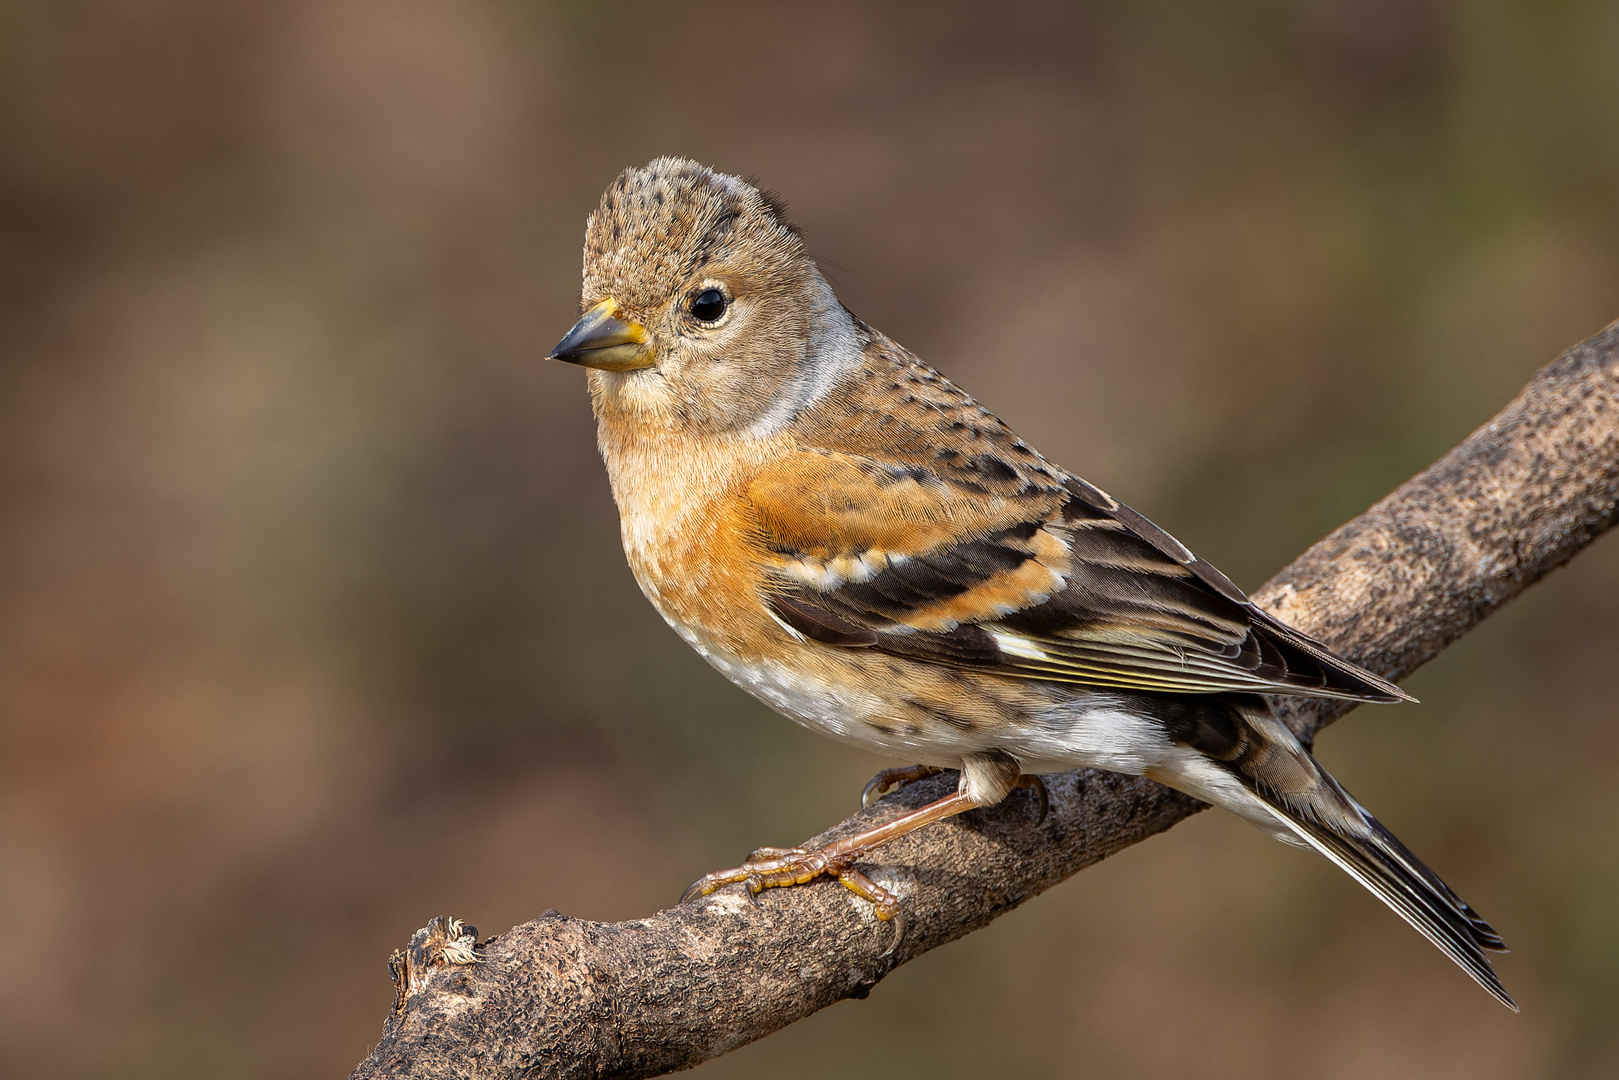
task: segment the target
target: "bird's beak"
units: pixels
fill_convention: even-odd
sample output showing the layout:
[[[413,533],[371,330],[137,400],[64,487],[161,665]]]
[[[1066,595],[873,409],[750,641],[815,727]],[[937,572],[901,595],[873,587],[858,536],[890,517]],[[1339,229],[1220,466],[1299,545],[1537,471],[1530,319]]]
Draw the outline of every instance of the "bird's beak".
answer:
[[[647,328],[625,316],[616,300],[608,298],[589,309],[561,340],[548,358],[604,370],[625,371],[649,367],[654,363],[655,353]]]

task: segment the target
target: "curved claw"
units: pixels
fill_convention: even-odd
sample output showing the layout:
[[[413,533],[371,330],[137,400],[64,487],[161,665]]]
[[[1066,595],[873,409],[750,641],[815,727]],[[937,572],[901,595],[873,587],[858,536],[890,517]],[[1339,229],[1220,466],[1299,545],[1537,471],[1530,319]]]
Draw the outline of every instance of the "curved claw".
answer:
[[[1050,808],[1050,801],[1048,789],[1042,777],[1037,774],[1023,774],[1019,779],[1017,786],[1032,790],[1037,798],[1037,819],[1034,827],[1039,828],[1047,818]]]
[[[703,896],[709,895],[715,889],[707,887],[707,875],[690,884],[682,894],[678,903],[682,904],[689,903]]]
[[[752,851],[740,867],[709,873],[691,884],[682,895],[680,903],[685,903],[710,894],[731,884],[746,884],[749,901],[756,902],[757,894],[765,888],[807,882],[827,871],[825,857],[802,848],[763,847]]]
[[[747,882],[752,875],[745,866],[732,870],[711,872],[696,880],[683,892],[679,902],[684,904],[709,895],[728,885]]]
[[[864,787],[861,796],[861,804],[863,808],[870,806],[887,795],[902,788],[908,784],[948,770],[935,766],[918,764],[913,766],[884,769],[874,776]]]
[[[893,936],[886,948],[879,955],[879,959],[883,959],[893,954],[905,936],[907,925],[907,920],[903,907],[897,907],[891,919],[895,928]]]
[[[852,866],[848,866],[838,873],[838,880],[849,890],[872,904],[874,913],[881,922],[895,922],[895,934],[885,949],[879,954],[879,958],[891,955],[904,936],[907,924],[905,913],[898,896],[889,889],[875,882]]]

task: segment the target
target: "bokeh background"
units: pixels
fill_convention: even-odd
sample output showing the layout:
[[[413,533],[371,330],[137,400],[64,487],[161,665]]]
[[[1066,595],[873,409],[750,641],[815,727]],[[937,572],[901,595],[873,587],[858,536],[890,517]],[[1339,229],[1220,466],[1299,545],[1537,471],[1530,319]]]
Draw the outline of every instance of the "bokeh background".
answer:
[[[1048,454],[1132,502],[1250,587],[1488,419],[1540,365],[1619,314],[1619,6],[1604,1],[1260,0],[1227,4],[653,4],[6,0],[0,12],[0,756],[0,1075],[38,1077],[341,1076],[370,1049],[392,998],[383,959],[434,913],[454,913],[493,933],[544,911],[615,920],[667,907],[689,880],[762,844],[792,843],[845,816],[880,760],[800,731],[727,685],[662,626],[625,569],[579,370],[540,361],[575,316],[583,219],[618,169],[672,151],[759,179],[782,192],[847,304],[967,386]],[[1500,927],[1517,951],[1499,965],[1525,1012],[1512,1018],[1342,874],[1211,813],[1083,874],[980,933],[898,970],[873,993],[699,1069],[704,1077],[887,1076],[1608,1077],[1619,1072],[1619,541],[1608,537],[1408,681],[1423,705],[1360,710],[1321,738],[1327,765]]]

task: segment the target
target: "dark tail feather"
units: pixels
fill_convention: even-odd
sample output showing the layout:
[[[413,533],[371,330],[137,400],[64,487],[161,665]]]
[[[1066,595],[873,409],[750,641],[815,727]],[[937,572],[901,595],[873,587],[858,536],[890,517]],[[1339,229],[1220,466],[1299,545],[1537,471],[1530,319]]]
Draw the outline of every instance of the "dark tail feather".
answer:
[[[1474,939],[1481,948],[1495,952],[1504,953],[1511,952],[1494,928],[1463,900],[1444,882],[1376,819],[1367,813],[1365,818],[1379,844],[1392,855],[1409,871],[1419,877],[1449,902],[1450,906],[1470,922],[1474,932]]]
[[[1407,848],[1350,797],[1322,770],[1318,770],[1327,787],[1346,802],[1366,825],[1367,835],[1348,835],[1345,830],[1329,826],[1308,811],[1290,807],[1258,785],[1253,791],[1267,809],[1302,839],[1341,867],[1427,938],[1496,999],[1515,1012],[1520,1011],[1493,968],[1484,951],[1507,951],[1498,933]]]

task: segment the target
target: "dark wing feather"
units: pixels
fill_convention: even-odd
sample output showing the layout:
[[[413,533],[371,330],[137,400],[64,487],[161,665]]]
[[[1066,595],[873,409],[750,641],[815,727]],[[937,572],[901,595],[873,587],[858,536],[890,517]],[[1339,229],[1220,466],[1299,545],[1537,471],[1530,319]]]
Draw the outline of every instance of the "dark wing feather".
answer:
[[[1383,701],[1409,699],[1398,687],[1348,662],[1254,606],[1229,579],[1140,514],[1074,477],[1024,508],[1034,514],[963,540],[936,534],[922,550],[907,551],[900,542],[842,553],[860,561],[861,573],[805,580],[805,574],[779,573],[770,606],[782,622],[809,639],[833,646],[870,648],[897,656],[1018,677],[1110,688],[1175,693],[1248,692]],[[915,466],[904,467],[921,493],[960,482],[959,466],[945,478],[919,477]],[[790,564],[792,546],[777,545],[772,549]]]

